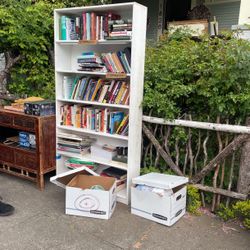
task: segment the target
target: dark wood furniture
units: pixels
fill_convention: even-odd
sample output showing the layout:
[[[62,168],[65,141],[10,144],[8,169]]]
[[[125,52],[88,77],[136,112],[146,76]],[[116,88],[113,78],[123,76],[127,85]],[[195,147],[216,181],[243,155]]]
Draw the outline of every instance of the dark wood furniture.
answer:
[[[43,116],[39,117],[11,111],[0,109],[0,137],[4,137],[17,135],[21,131],[35,134],[36,138],[36,149],[23,148],[18,145],[7,145],[0,141],[0,172],[4,172],[10,174],[36,182],[41,191],[44,189],[44,174],[54,170],[56,164],[55,160],[56,156],[55,149],[55,116]]]

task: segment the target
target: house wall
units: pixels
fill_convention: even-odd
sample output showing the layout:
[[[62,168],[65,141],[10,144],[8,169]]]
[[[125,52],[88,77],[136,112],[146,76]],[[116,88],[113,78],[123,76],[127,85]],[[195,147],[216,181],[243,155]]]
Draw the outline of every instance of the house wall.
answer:
[[[250,0],[241,0],[240,9],[239,20],[239,24],[250,24]]]
[[[248,2],[248,5],[250,5],[250,0],[203,0],[204,4],[208,7],[211,13],[211,20],[215,16],[219,24],[219,30],[223,30],[227,29],[231,30],[232,25],[237,25],[239,21],[241,2],[244,1]],[[199,0],[192,0],[192,7],[196,6],[196,4],[201,1]]]

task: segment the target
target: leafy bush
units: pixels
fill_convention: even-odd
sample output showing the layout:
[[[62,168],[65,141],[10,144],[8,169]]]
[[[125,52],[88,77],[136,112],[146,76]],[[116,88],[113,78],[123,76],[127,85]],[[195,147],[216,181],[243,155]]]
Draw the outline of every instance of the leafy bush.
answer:
[[[218,115],[233,119],[240,118],[244,119],[250,110],[250,43],[244,40],[238,39],[231,34],[221,38],[217,37],[213,38],[203,37],[199,40],[193,38],[185,32],[177,31],[171,35],[166,34],[156,46],[148,46],[146,54],[144,112],[147,113],[151,112],[155,116],[171,119],[182,116],[185,113],[191,113],[196,115],[200,120],[209,117],[214,118]]]
[[[250,229],[250,200],[246,200],[248,201],[239,201],[234,205],[233,206],[233,210],[235,214],[236,217],[243,221],[243,224],[246,228]]]
[[[162,173],[172,175],[174,174],[172,170],[168,169],[162,170],[161,168],[152,166],[148,166],[150,167],[145,167],[141,168],[141,175],[146,174],[153,172],[158,173]]]
[[[244,226],[248,229],[250,229],[250,200],[246,200],[248,201],[239,201],[235,203],[232,207],[228,208],[221,204],[217,212],[218,216],[222,218],[222,219],[226,221],[230,219],[236,218],[242,221]]]
[[[217,215],[225,221],[235,218],[235,215],[233,210],[231,209],[233,208],[229,208],[224,205],[225,204],[220,204],[219,209],[218,207]]]
[[[201,207],[201,199],[200,194],[198,189],[191,185],[188,185],[187,188],[187,211],[193,214],[198,215],[200,214],[199,208]]]

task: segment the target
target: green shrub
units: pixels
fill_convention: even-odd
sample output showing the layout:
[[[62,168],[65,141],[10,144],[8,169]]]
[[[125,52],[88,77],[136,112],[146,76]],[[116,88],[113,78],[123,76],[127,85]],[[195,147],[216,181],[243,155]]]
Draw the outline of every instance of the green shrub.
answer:
[[[162,40],[155,46],[148,46],[146,54],[145,77],[144,114],[151,112],[152,116],[156,116],[171,119],[182,116],[184,113],[195,114],[198,119],[203,120],[209,116],[212,121],[219,115],[230,119],[234,121],[240,117],[243,121],[250,112],[250,45],[249,41],[238,39],[231,34],[226,36],[213,38],[205,37],[196,40],[182,32],[178,31],[172,34],[164,36]]]
[[[158,173],[171,174],[169,175],[173,174],[172,175],[174,174],[172,170],[168,169],[167,170],[163,170],[159,167],[149,166],[150,167],[145,167],[141,168],[141,172],[140,170],[141,175],[146,174],[153,172]]]
[[[224,204],[220,204],[219,209],[218,207],[217,215],[225,221],[227,221],[227,220],[235,218],[235,215],[233,209],[231,208],[226,207]]]
[[[196,215],[200,215],[200,213],[199,209],[201,206],[201,199],[200,195],[199,190],[191,185],[188,185],[187,188],[187,211],[191,213]]]
[[[236,217],[240,219],[243,223],[243,224],[246,228],[250,229],[250,200],[246,200],[248,201],[241,201],[235,202],[237,203],[233,205],[232,208],[234,212]]]
[[[248,201],[239,201],[234,204],[229,208],[228,208],[221,204],[218,211],[217,210],[217,215],[223,219],[225,221],[229,220],[230,219],[236,218],[243,222],[243,225],[248,229],[250,229],[250,200],[246,200]]]

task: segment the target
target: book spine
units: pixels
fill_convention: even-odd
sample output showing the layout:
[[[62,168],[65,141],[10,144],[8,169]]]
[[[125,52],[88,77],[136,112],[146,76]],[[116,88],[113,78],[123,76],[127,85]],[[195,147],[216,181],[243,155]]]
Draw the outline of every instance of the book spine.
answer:
[[[96,38],[96,15],[93,11],[91,14],[91,40],[95,40]]]
[[[91,39],[91,18],[90,13],[86,13],[86,39],[89,40]]]
[[[67,36],[66,25],[66,16],[61,16],[60,21],[60,35],[61,35],[60,39],[63,40],[67,40]]]
[[[77,39],[80,40],[80,17],[76,17],[75,24],[75,30]]]
[[[99,26],[100,20],[100,16],[97,16],[96,19],[96,40],[99,40],[99,34],[100,30]]]

